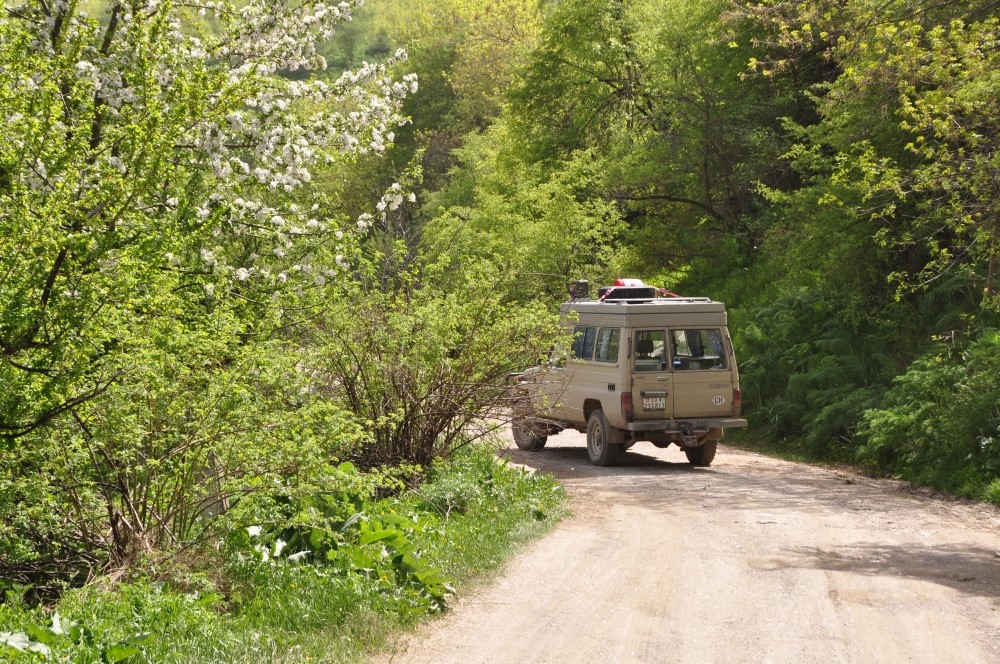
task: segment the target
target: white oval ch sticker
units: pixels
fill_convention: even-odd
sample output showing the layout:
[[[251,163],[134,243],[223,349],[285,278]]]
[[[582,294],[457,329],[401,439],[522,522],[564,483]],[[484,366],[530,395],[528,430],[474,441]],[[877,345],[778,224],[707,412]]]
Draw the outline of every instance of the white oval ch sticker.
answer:
[[[714,404],[714,405],[719,406],[723,405],[725,402],[725,398],[722,396],[715,396],[713,400]]]

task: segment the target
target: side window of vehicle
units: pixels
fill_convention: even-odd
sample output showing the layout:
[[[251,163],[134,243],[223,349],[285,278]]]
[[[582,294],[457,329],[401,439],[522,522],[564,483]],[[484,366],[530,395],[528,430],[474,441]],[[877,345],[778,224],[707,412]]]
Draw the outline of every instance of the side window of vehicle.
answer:
[[[595,360],[605,362],[616,362],[618,358],[620,342],[620,329],[614,328],[601,328],[598,333],[596,345]]]
[[[685,330],[671,330],[672,367],[676,370],[697,370],[726,369],[727,365],[725,349],[721,329],[687,329]]]
[[[635,341],[634,368],[636,372],[657,371],[662,371],[666,369],[666,364],[664,358],[665,336],[663,330],[644,330],[636,332]]]
[[[586,326],[576,326],[574,331],[573,348],[573,358],[587,360],[592,359],[597,335],[597,328]]]

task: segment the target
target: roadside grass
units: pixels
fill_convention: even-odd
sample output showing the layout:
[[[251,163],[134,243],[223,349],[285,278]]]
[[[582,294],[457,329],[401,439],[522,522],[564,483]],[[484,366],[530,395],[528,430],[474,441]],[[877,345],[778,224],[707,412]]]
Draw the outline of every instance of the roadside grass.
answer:
[[[752,428],[727,432],[724,443],[734,447],[790,461],[814,463],[824,463],[810,455],[808,446],[805,440],[801,438],[793,438],[777,439],[759,428]],[[860,467],[858,471],[864,471]]]
[[[146,577],[119,583],[101,581],[65,593],[54,607],[33,606],[24,599],[30,589],[8,585],[0,609],[0,661],[141,662],[354,662],[385,646],[395,636],[444,608],[453,591],[495,572],[519,545],[542,534],[563,516],[566,498],[560,486],[550,477],[525,472],[497,459],[490,444],[467,446],[447,462],[436,462],[420,487],[363,505],[373,525],[360,539],[365,546],[344,546],[320,560],[291,562],[286,558],[209,548],[184,575],[173,574],[165,581]]]
[[[734,447],[776,458],[830,468],[847,469],[866,477],[891,479],[909,483],[917,487],[923,487],[956,497],[1000,506],[1000,478],[986,479],[967,464],[940,462],[932,467],[905,468],[898,472],[890,474],[873,467],[870,463],[819,458],[813,453],[809,443],[802,437],[775,439],[763,430],[749,429],[727,435],[725,443]]]

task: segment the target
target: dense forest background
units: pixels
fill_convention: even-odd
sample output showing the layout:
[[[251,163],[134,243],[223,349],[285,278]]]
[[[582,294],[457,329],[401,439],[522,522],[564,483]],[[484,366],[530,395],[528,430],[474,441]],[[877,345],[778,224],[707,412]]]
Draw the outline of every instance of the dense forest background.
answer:
[[[727,302],[751,430],[738,440],[823,460],[843,461],[1000,505],[1000,3],[984,0],[761,0],[388,0],[342,3],[215,0],[197,4],[152,0],[4,2],[0,44],[0,590],[41,601],[98,578],[182,578],[238,608],[258,606],[261,588],[303,582],[289,566],[278,580],[272,559],[313,562],[388,603],[385,613],[441,607],[447,583],[413,543],[444,531],[453,513],[518,504],[528,520],[547,513],[554,489],[540,481],[511,478],[482,457],[462,457],[506,414],[507,375],[539,361],[560,331],[555,312],[569,282],[626,277]],[[0,602],[0,627],[23,619],[16,601]],[[439,458],[461,460],[447,472]]]
[[[498,266],[512,278],[507,300],[556,302],[572,278],[606,282],[618,275],[638,277],[679,292],[724,300],[730,309],[751,429],[749,439],[819,459],[847,461],[970,496],[1000,498],[1000,271],[1000,172],[997,2],[880,1],[747,3],[706,0],[581,0],[550,2],[504,1],[382,4],[336,45],[343,60],[406,45],[423,88],[405,107],[411,118],[390,158],[420,171],[419,206],[395,228],[385,228],[424,261],[445,254]]]
[[[847,461],[973,497],[1000,498],[1000,299],[997,289],[1000,230],[1000,155],[998,149],[998,3],[918,0],[830,3],[668,0],[477,3],[458,1],[378,4],[332,45],[331,57],[345,64],[406,45],[423,88],[405,106],[413,122],[403,129],[390,157],[399,171],[418,172],[420,205],[384,233],[406,243],[408,256],[429,260],[444,255],[492,266],[509,277],[508,302],[559,301],[566,282],[579,277],[602,282],[627,274],[686,294],[709,295],[729,305],[753,440],[817,459]]]

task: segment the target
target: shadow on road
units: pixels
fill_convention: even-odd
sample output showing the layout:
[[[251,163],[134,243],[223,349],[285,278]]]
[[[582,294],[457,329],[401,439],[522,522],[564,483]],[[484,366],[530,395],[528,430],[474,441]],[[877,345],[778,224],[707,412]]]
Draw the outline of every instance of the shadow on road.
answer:
[[[1000,553],[981,547],[958,545],[921,546],[910,543],[898,545],[874,542],[838,547],[803,547],[790,550],[781,557],[764,561],[760,568],[764,570],[803,569],[817,569],[876,577],[904,577],[946,586],[962,593],[995,599],[1000,598]]]
[[[1000,550],[981,545],[1000,531],[1000,510],[988,505],[967,504],[913,495],[900,486],[864,478],[842,471],[776,460],[721,446],[713,467],[692,467],[678,448],[660,449],[640,442],[611,467],[596,467],[589,461],[583,436],[569,431],[551,440],[544,450],[529,453],[512,446],[499,452],[505,459],[556,477],[579,503],[605,510],[610,505],[632,506],[661,513],[697,510],[708,520],[726,523],[731,532],[743,532],[781,542],[771,558],[758,558],[755,566],[762,572],[786,569],[814,569],[871,576],[899,576],[943,585],[968,595],[1000,599]],[[855,545],[817,546],[812,534],[817,523],[834,532],[843,528],[867,529],[873,541]],[[966,534],[949,534],[946,541],[928,540],[921,531],[947,532],[949,524],[966,524]]]
[[[590,477],[625,476],[680,474],[710,474],[714,472],[710,467],[695,467],[683,460],[671,461],[630,450],[621,456],[617,464],[612,466],[600,467],[593,465],[589,459],[586,448],[576,447],[548,447],[540,451],[528,452],[513,448],[500,450],[500,456],[512,462],[533,468],[562,480]]]

